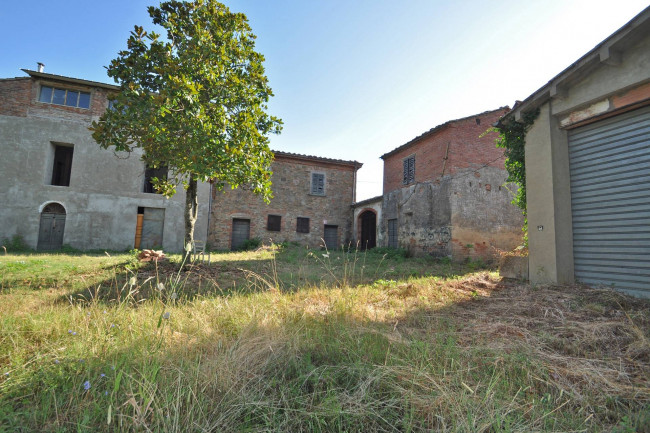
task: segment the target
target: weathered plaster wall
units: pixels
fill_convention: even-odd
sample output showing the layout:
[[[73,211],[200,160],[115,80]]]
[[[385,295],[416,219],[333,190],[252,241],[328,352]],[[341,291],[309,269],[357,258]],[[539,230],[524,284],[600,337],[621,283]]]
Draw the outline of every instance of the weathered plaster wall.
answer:
[[[450,197],[451,205],[451,219],[452,233],[451,246],[454,259],[459,260],[467,258],[491,260],[498,257],[498,251],[510,251],[523,243],[523,234],[521,230],[524,220],[521,210],[511,204],[512,199],[517,187],[512,184],[506,184],[507,173],[503,170],[492,167],[486,167],[477,171],[468,171],[460,173],[453,177]]]
[[[388,219],[398,219],[398,244],[400,248],[405,248],[413,255],[432,255],[436,257],[452,256],[451,241],[452,234],[451,223],[451,205],[450,201],[451,181],[447,179],[440,183],[419,183],[384,194],[383,211],[383,216],[381,220],[381,231],[388,234]],[[388,242],[387,234],[384,236],[382,246],[386,246]]]
[[[183,243],[183,214],[185,195],[182,187],[173,199],[166,199],[160,195],[143,193],[144,165],[137,151],[128,158],[124,155],[117,156],[112,151],[102,150],[92,138],[88,129],[91,119],[100,114],[99,100],[106,106],[106,97],[102,89],[94,89],[91,98],[91,110],[62,107],[34,102],[36,84],[25,86],[25,80],[17,80],[21,84],[16,91],[15,80],[2,80],[0,90],[8,83],[14,87],[10,93],[18,100],[25,100],[25,90],[31,95],[30,105],[38,106],[33,111],[25,110],[21,116],[12,100],[4,100],[0,107],[0,113],[12,115],[0,115],[0,200],[0,240],[20,234],[32,249],[37,245],[41,209],[49,202],[58,202],[64,206],[67,212],[63,243],[79,249],[109,249],[120,250],[133,248],[134,242],[138,207],[165,208],[165,219],[163,237],[163,249],[170,251],[181,251]],[[54,143],[61,143],[74,146],[70,183],[69,187],[50,185],[54,155]],[[200,210],[195,234],[197,239],[206,239],[209,184],[200,184],[199,189]]]
[[[295,242],[317,248],[322,244],[325,224],[338,226],[338,244],[348,244],[352,238],[352,204],[354,195],[355,167],[348,164],[333,164],[320,161],[282,156],[277,156],[271,167],[273,173],[271,178],[274,197],[268,205],[251,192],[241,188],[233,190],[226,186],[223,191],[214,190],[210,221],[210,244],[217,249],[231,249],[232,218],[250,219],[250,238],[258,238],[264,242]],[[325,173],[325,196],[310,195],[311,173]],[[281,215],[281,231],[267,230],[268,215]],[[310,219],[310,233],[297,233],[296,226],[298,217]]]
[[[637,86],[650,80],[650,37],[646,37],[620,53],[620,60],[615,64],[600,63],[596,69],[581,76],[577,82],[564,89],[565,96],[553,98],[552,114],[561,116],[580,107],[587,106],[613,95]]]

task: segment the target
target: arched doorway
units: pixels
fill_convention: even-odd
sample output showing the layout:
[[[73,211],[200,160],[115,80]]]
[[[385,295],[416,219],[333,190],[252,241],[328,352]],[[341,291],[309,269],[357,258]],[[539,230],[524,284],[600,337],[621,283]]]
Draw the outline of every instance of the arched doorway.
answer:
[[[37,249],[41,251],[56,250],[61,249],[63,242],[63,237],[65,225],[66,213],[65,209],[60,203],[50,203],[44,207],[41,215]]]
[[[376,247],[376,213],[371,210],[366,210],[359,215],[360,224],[361,228],[360,232],[361,232],[360,240],[361,244],[360,247],[363,249],[368,249]]]

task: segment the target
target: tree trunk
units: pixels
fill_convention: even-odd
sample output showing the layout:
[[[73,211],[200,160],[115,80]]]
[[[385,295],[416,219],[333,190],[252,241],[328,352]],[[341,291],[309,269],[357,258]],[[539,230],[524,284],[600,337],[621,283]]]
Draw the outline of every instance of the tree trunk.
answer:
[[[190,262],[192,251],[194,236],[194,229],[198,214],[197,179],[192,175],[190,175],[186,192],[185,219],[184,253],[183,254],[183,263],[186,264]]]

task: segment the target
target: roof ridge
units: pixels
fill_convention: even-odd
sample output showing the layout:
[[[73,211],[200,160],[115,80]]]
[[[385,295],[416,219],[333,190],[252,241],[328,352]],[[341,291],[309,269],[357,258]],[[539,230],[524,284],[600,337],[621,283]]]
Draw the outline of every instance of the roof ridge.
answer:
[[[407,142],[388,152],[381,156],[382,159],[395,153],[398,151],[408,147],[418,141],[451,124],[482,116],[504,110],[510,111],[510,107],[506,105],[493,110],[489,110],[479,113],[470,115],[460,118],[449,120],[432,128],[417,136]]]

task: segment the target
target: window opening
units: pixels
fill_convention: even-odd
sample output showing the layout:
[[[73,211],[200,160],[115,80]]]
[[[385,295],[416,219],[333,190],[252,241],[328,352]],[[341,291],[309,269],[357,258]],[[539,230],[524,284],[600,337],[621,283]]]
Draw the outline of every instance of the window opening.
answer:
[[[268,231],[281,231],[281,216],[277,215],[268,215],[267,228]]]
[[[73,147],[57,145],[55,145],[55,150],[53,167],[51,185],[64,186],[69,186],[70,182],[71,170],[73,155]]]
[[[296,231],[299,233],[309,233],[310,231],[309,222],[310,224],[310,218],[298,217],[297,220]]]
[[[47,86],[41,86],[39,98],[39,102],[49,103],[51,104],[68,106],[78,108],[83,108],[88,109],[90,106],[90,93]]]
[[[166,180],[168,175],[168,167],[164,166],[155,168],[148,166],[145,169],[145,176],[143,193],[151,193],[160,194],[155,188],[153,184],[153,178],[156,178],[160,180]]]

